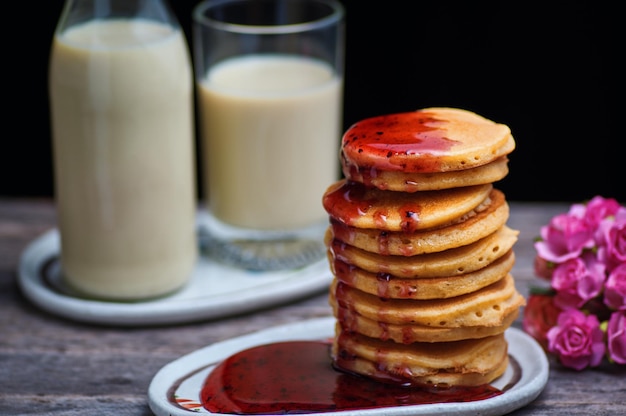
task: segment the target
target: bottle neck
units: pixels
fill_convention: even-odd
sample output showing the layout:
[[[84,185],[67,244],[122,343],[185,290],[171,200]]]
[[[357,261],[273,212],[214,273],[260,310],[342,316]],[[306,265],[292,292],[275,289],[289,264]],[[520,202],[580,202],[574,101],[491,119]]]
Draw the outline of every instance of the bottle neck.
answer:
[[[66,0],[63,11],[60,17],[57,27],[57,34],[74,25],[84,23],[92,20],[115,19],[145,19],[167,24],[175,28],[180,28],[179,23],[166,0]]]

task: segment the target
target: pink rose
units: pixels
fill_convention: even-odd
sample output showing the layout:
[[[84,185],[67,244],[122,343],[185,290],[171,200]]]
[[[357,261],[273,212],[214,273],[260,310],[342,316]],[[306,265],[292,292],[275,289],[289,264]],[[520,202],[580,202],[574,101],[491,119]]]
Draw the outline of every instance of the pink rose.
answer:
[[[610,359],[620,364],[626,364],[626,311],[619,311],[612,314],[609,320],[607,330],[607,340]]]
[[[541,291],[531,291],[524,313],[522,324],[524,330],[532,336],[550,353],[556,355],[562,365],[578,370],[599,366],[605,356],[613,363],[626,365],[626,206],[622,206],[614,199],[595,196],[585,204],[572,204],[566,214],[557,215],[539,231],[541,239],[535,243],[534,271],[537,276],[550,282],[550,289]]]
[[[583,257],[568,260],[563,263],[558,265],[554,270],[551,283],[552,287],[557,291],[555,298],[555,302],[561,309],[574,308],[580,308],[588,301],[597,296],[601,293],[605,278],[605,267],[603,263],[599,262],[593,254],[591,252],[583,254]]]
[[[581,370],[588,366],[594,367],[600,364],[606,350],[606,347],[603,340],[604,334],[600,328],[598,318],[594,315],[587,316],[582,312],[575,309],[569,309],[564,311],[559,315],[556,326],[550,329],[547,334],[548,342],[548,350],[552,353],[557,354],[562,364],[566,366],[577,370]]]
[[[536,255],[534,259],[534,271],[537,276],[546,280],[551,281],[552,275],[554,268],[554,264],[549,262],[538,255]]]
[[[549,295],[531,294],[528,298],[527,303],[524,309],[522,325],[525,332],[532,336],[546,350],[548,346],[547,335],[548,330],[557,324],[557,320],[558,316],[562,310],[553,303],[553,296]]]
[[[602,221],[599,225],[596,237],[599,246],[598,253],[599,258],[606,263],[610,270],[620,264],[626,263],[626,208],[620,208],[614,218],[608,218]]]
[[[622,263],[612,270],[605,284],[604,301],[605,305],[612,309],[626,311],[626,263]]]
[[[596,227],[602,220],[608,217],[613,216],[617,213],[620,208],[619,202],[612,198],[604,198],[601,196],[595,196],[585,205],[585,217],[586,219],[592,227]]]
[[[577,215],[565,214],[561,214],[552,218],[548,225],[541,227],[540,232],[542,240],[535,243],[534,246],[539,256],[548,261],[556,263],[561,263],[565,261],[579,256],[584,248],[591,248],[594,244],[593,238],[595,229],[584,217],[584,210],[572,210]]]

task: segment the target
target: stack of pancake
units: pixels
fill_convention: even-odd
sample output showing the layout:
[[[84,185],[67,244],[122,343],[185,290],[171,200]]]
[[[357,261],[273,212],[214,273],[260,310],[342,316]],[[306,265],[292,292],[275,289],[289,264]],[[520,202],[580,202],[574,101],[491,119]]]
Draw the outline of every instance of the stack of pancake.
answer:
[[[358,122],[349,128],[342,138],[341,161],[345,178],[331,185],[322,198],[330,221],[325,240],[334,278],[330,288],[329,301],[337,321],[332,350],[333,363],[336,368],[387,382],[408,385],[472,386],[490,383],[503,374],[508,365],[508,345],[503,333],[517,317],[525,298],[516,290],[511,271],[515,260],[513,248],[519,232],[508,227],[509,208],[504,195],[492,184],[508,175],[508,155],[516,146],[509,128],[466,110],[450,108],[428,108],[416,111],[375,117]]]

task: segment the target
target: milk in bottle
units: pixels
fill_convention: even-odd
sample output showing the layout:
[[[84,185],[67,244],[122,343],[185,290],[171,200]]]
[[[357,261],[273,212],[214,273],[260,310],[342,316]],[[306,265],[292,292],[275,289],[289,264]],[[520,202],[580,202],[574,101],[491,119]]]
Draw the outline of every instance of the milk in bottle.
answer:
[[[68,0],[53,40],[49,71],[49,87],[54,160],[55,188],[61,243],[61,267],[66,284],[85,295],[102,299],[129,300],[149,298],[170,293],[183,285],[191,274],[197,254],[195,236],[195,185],[192,76],[187,44],[181,29],[161,0],[137,1],[137,12],[121,16],[115,9],[117,3],[109,0]],[[78,9],[89,11],[89,19],[77,21]]]

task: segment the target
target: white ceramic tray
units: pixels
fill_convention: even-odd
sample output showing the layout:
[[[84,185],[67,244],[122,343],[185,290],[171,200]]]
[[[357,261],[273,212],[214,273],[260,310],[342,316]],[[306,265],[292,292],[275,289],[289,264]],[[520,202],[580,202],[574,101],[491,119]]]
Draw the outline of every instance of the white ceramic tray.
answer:
[[[18,284],[27,298],[42,309],[62,317],[89,323],[134,326],[155,324],[175,324],[222,317],[250,311],[298,299],[327,289],[332,279],[327,259],[323,259],[301,269],[264,272],[249,271],[221,264],[203,256],[198,261],[189,283],[181,290],[169,296],[149,301],[135,302],[109,302],[92,300],[74,296],[61,282],[58,259],[60,248],[58,229],[52,229],[31,242],[21,255],[18,271]]]
[[[237,352],[254,346],[272,342],[295,340],[325,340],[334,335],[335,318],[325,317],[275,327],[213,344],[186,355],[168,364],[158,371],[152,380],[148,392],[150,409],[158,416],[189,416],[193,414],[212,414],[202,407],[199,395],[204,381],[213,368],[222,360]],[[521,376],[516,383],[513,378],[514,373],[510,365],[505,374],[491,384],[498,389],[508,388],[501,395],[483,400],[470,402],[414,405],[362,410],[351,410],[320,413],[325,416],[352,416],[381,415],[389,416],[436,415],[444,414],[493,416],[506,414],[522,407],[533,401],[543,390],[548,380],[549,368],[547,357],[537,342],[521,330],[514,328],[508,328],[505,334],[509,347],[509,355],[521,366]]]

